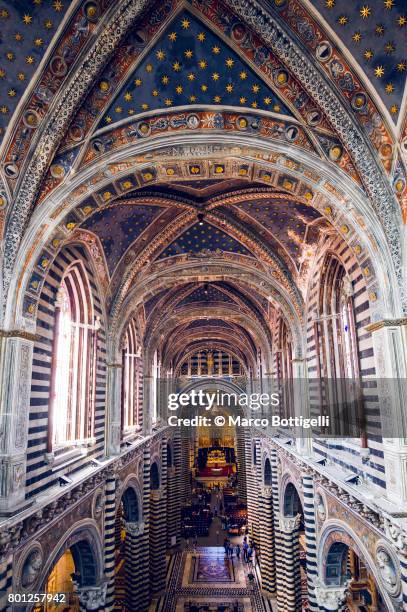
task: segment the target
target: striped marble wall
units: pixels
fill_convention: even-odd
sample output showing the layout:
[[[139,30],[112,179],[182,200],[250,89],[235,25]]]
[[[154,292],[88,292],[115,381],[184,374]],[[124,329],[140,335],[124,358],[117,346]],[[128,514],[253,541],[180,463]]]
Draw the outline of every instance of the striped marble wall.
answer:
[[[329,237],[317,255],[315,266],[315,273],[311,275],[312,279],[308,290],[307,303],[307,328],[306,332],[308,373],[310,379],[325,375],[323,360],[318,358],[317,345],[318,341],[315,320],[318,315],[318,307],[321,276],[324,259],[327,253],[333,253],[341,262],[352,282],[353,290],[354,315],[357,338],[360,374],[362,382],[364,399],[364,409],[369,421],[369,427],[367,432],[370,457],[367,463],[362,464],[358,440],[337,440],[330,442],[314,442],[315,452],[321,456],[327,456],[344,467],[356,472],[365,472],[370,476],[375,484],[385,487],[383,454],[381,440],[381,431],[379,415],[379,408],[375,394],[375,384],[373,380],[375,375],[375,368],[372,337],[370,333],[365,331],[365,327],[371,322],[371,313],[366,280],[352,251],[339,235]]]
[[[101,456],[104,452],[105,436],[106,353],[104,319],[101,301],[90,259],[84,247],[71,245],[64,248],[55,259],[48,272],[39,301],[37,320],[37,338],[34,344],[32,384],[31,389],[29,421],[26,488],[28,497],[33,496],[54,483],[61,473],[67,474],[79,469],[92,458]],[[95,315],[100,317],[102,325],[98,335],[97,365],[96,374],[94,435],[96,440],[94,445],[88,448],[86,454],[64,463],[57,469],[46,461],[47,445],[48,415],[50,400],[50,393],[52,346],[54,328],[55,298],[65,270],[74,261],[80,259],[87,273],[92,294]]]

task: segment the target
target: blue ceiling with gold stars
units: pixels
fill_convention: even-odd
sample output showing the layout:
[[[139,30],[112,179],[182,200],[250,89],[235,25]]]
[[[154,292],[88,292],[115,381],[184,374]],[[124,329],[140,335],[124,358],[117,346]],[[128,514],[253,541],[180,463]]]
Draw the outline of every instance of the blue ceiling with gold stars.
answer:
[[[71,3],[69,0],[3,0],[0,4],[0,137],[2,137],[10,119],[21,97],[44,55],[49,44]]]
[[[217,104],[264,109],[288,115],[292,114],[271,89],[240,59],[238,55],[207,27],[188,12],[185,11],[175,17],[166,30],[147,54],[117,95],[101,120],[99,127],[118,121],[128,116],[144,111],[194,104]]]
[[[204,221],[201,226],[198,222],[192,226],[182,234],[165,249],[161,254],[159,259],[186,253],[199,253],[206,250],[215,251],[218,249],[224,251],[247,255],[252,255],[245,247],[236,240],[221,230]]]
[[[302,255],[304,245],[311,236],[311,234],[307,236],[308,232],[307,229],[313,222],[321,217],[320,213],[312,207],[294,202],[289,200],[282,200],[268,200],[255,201],[239,204],[238,208],[244,211],[270,231],[281,243],[295,261]]]
[[[234,301],[227,295],[211,283],[207,283],[199,287],[190,293],[189,295],[179,302],[179,306],[182,306],[194,303],[222,302],[233,303]]]
[[[363,2],[357,2],[350,0],[310,0],[345,44],[366,73],[380,95],[385,105],[395,120],[399,112],[406,81],[407,55],[407,0],[367,0]]]
[[[135,204],[126,204],[104,209],[95,213],[81,225],[82,227],[93,232],[100,238],[105,254],[110,274],[112,273],[121,258],[131,244],[148,226],[159,214],[163,209],[156,206],[142,206]]]

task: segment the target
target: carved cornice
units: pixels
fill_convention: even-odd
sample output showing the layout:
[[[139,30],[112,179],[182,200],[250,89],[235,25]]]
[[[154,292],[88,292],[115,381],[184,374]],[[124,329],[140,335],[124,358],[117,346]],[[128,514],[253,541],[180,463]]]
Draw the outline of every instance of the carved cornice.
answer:
[[[399,327],[407,325],[407,318],[402,318],[398,319],[389,319],[375,322],[368,324],[364,329],[369,332],[373,332],[382,329],[386,327]]]
[[[34,342],[38,339],[38,335],[28,332],[24,330],[1,330],[0,328],[0,338],[11,338],[22,339]]]

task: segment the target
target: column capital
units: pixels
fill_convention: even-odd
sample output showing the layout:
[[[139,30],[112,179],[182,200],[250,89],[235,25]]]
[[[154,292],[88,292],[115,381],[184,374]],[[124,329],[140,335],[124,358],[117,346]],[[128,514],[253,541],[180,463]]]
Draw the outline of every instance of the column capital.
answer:
[[[385,319],[368,324],[365,328],[367,332],[372,332],[388,327],[399,327],[407,325],[407,318],[401,318],[397,319]]]
[[[80,603],[84,606],[86,610],[90,611],[95,610],[99,610],[100,607],[104,606],[106,600],[107,582],[105,582],[98,586],[91,586],[81,587],[77,589],[77,592]]]
[[[285,533],[293,533],[295,529],[299,528],[301,516],[302,515],[298,514],[294,517],[286,517],[280,516],[279,522],[280,524],[280,530]]]
[[[132,521],[124,521],[124,523],[125,531],[129,533],[130,535],[135,536],[143,534],[145,529],[145,523],[141,521],[136,522]]]
[[[271,486],[263,485],[260,488],[260,493],[263,498],[271,498],[273,493],[273,490]]]
[[[348,592],[349,579],[343,585],[334,585],[330,586],[326,585],[318,578],[315,585],[315,593],[318,605],[323,609],[327,610],[338,611],[344,603]]]

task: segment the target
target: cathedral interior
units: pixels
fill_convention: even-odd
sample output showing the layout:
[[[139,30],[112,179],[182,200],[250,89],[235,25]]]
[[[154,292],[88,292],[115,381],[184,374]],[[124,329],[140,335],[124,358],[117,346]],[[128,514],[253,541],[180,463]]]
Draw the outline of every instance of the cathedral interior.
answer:
[[[0,0],[0,611],[200,612],[407,611],[407,89],[407,5],[401,0]],[[191,427],[180,416],[195,416],[193,400],[177,412],[168,407],[169,392],[193,392],[236,394],[276,391],[280,421],[312,417],[334,407],[333,428],[268,427],[243,406],[236,411],[218,401]]]

